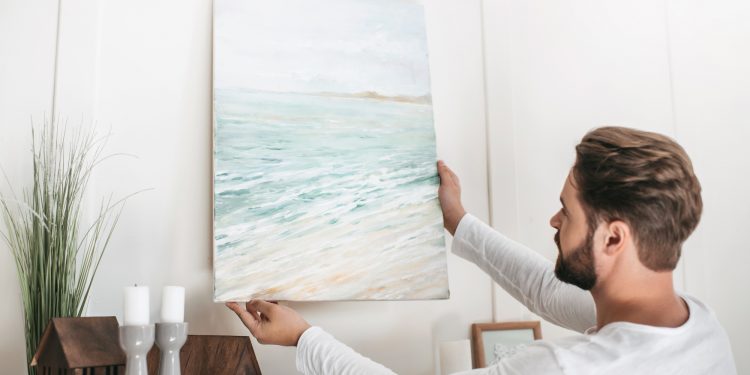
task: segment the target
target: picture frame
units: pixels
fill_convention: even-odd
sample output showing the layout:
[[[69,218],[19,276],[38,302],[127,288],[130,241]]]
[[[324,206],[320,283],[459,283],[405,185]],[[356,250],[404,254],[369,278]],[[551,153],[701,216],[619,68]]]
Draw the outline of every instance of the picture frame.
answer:
[[[472,346],[473,368],[484,368],[507,356],[514,354],[518,349],[526,344],[542,338],[540,321],[520,321],[516,322],[482,323],[472,324]]]

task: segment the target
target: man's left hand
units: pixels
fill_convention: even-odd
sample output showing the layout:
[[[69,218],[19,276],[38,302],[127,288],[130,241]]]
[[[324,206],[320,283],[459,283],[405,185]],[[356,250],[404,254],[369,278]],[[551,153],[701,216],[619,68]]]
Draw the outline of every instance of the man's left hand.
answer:
[[[235,302],[229,302],[225,305],[236,313],[253,336],[262,344],[270,344],[286,346],[296,346],[301,336],[310,326],[297,312],[288,307],[259,300],[251,300],[245,304],[244,308]]]

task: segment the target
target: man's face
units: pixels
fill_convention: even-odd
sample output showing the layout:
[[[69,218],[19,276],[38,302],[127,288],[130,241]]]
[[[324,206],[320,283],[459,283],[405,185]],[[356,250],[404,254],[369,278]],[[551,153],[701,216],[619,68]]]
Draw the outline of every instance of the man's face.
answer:
[[[554,238],[559,252],[555,267],[555,275],[562,281],[579,287],[585,290],[589,290],[595,286],[597,280],[594,264],[593,242],[594,232],[588,225],[585,212],[578,197],[578,192],[571,182],[572,176],[568,175],[560,197],[562,208],[550,219],[550,225],[558,230]]]

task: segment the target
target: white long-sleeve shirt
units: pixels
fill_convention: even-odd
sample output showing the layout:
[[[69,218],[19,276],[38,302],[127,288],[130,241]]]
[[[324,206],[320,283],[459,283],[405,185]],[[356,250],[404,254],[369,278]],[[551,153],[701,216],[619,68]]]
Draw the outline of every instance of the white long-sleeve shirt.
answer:
[[[558,340],[539,340],[529,344],[525,348],[487,368],[463,372],[462,375],[550,374],[661,374],[697,375],[702,374],[736,374],[731,348],[726,334],[711,310],[692,296],[681,295],[689,309],[690,315],[687,322],[676,328],[657,327],[626,322],[614,322],[596,330],[596,310],[591,294],[572,285],[561,282],[555,277],[552,263],[540,255],[500,234],[471,215],[466,215],[460,222],[455,234],[452,247],[454,253],[476,264],[487,273],[502,287],[536,314],[553,323],[584,334]],[[312,327],[301,336],[297,348],[297,369],[308,375],[339,374],[394,374],[391,370],[360,355],[318,327]]]

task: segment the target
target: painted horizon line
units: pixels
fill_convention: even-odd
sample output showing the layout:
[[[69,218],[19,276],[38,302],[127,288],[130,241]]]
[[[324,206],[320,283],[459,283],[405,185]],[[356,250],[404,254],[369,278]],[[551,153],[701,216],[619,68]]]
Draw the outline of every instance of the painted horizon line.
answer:
[[[323,92],[292,92],[282,91],[260,90],[237,87],[225,87],[223,88],[216,88],[213,90],[234,90],[249,91],[261,93],[278,94],[304,95],[309,96],[334,97],[358,99],[370,99],[374,100],[396,102],[413,104],[430,105],[432,104],[432,98],[431,94],[427,94],[419,96],[399,95],[384,95],[374,91],[365,91],[353,93]]]

